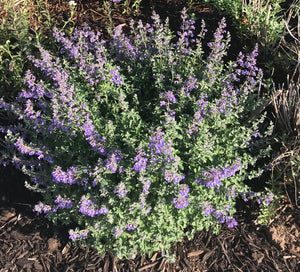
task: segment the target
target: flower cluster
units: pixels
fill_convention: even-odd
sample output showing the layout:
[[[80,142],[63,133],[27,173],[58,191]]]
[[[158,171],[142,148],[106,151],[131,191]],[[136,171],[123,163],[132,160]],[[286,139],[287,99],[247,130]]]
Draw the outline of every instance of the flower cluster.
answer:
[[[157,128],[156,132],[154,134],[151,138],[151,142],[148,144],[149,149],[150,147],[152,160],[155,164],[155,162],[160,162],[161,160],[156,158],[162,157],[161,156],[165,157],[165,162],[169,162],[174,160],[172,146],[171,139],[166,143],[164,139],[165,132],[160,129],[162,128]]]
[[[182,209],[186,207],[189,203],[188,200],[189,196],[188,194],[190,190],[189,186],[186,184],[182,184],[181,189],[179,191],[179,197],[173,199],[172,203],[174,204],[177,209]]]
[[[125,184],[122,182],[112,191],[116,194],[121,198],[125,196],[128,192],[125,188]]]
[[[195,179],[195,182],[206,186],[207,187],[218,187],[222,185],[222,184],[221,180],[233,176],[242,166],[239,160],[237,160],[236,164],[235,164],[231,167],[224,167],[220,169],[212,168],[208,170],[203,170],[203,179]]]
[[[53,182],[58,183],[74,184],[76,183],[75,174],[78,172],[75,167],[72,167],[66,171],[66,172],[62,170],[60,166],[57,166],[55,170],[55,171],[52,172]]]
[[[96,202],[84,196],[82,196],[80,202],[79,212],[85,215],[87,215],[91,217],[97,216],[108,213],[108,209],[105,207],[101,207],[100,209],[96,209],[95,206]]]
[[[234,217],[230,216],[227,215],[230,210],[230,205],[226,205],[224,211],[220,211],[215,209],[210,203],[206,203],[202,205],[202,210],[205,216],[207,216],[211,215],[221,223],[227,223],[229,228],[233,228],[233,227],[238,225],[238,224]]]
[[[39,203],[35,205],[33,211],[35,211],[37,214],[38,215],[43,213],[47,215],[51,213],[56,211],[56,209],[51,209],[53,208],[49,205],[45,204],[41,202],[39,202]]]
[[[72,230],[74,229],[70,229],[69,232],[69,239],[73,240],[80,239],[86,237],[89,231],[88,230],[76,231]]]
[[[134,161],[135,163],[133,167],[133,168],[136,172],[141,171],[145,171],[146,169],[148,159],[146,156],[145,158],[146,154],[142,149],[143,148],[139,148],[138,150],[138,154],[134,157]]]
[[[72,207],[72,201],[69,199],[67,199],[60,196],[62,195],[58,195],[56,199],[55,198],[54,203],[58,204],[58,206],[62,209],[66,208],[71,209]]]

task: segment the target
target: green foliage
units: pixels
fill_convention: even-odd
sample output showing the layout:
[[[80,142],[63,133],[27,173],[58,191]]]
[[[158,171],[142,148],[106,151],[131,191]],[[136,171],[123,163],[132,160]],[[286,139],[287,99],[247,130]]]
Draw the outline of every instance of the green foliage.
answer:
[[[268,225],[268,224],[274,217],[279,206],[279,195],[277,192],[274,197],[272,201],[273,202],[267,203],[269,204],[263,203],[260,207],[260,209],[259,214],[257,218],[257,222],[260,224],[264,225]]]
[[[27,8],[16,4],[18,2],[8,0],[3,2],[3,10],[5,15],[0,21],[0,92],[1,96],[8,96],[13,97],[16,93],[16,89],[19,89],[22,84],[23,69],[26,61],[24,57],[26,51],[31,46],[31,42],[28,38],[28,30],[29,24],[27,19],[28,17],[28,12]]]
[[[258,42],[264,47],[274,51],[274,48],[278,46],[280,39],[282,38],[284,25],[284,19],[282,14],[282,10],[280,4],[284,1],[280,0],[271,1],[263,0],[252,0],[248,1],[244,0],[243,1],[237,0],[208,0],[213,3],[228,15],[233,18],[240,35],[244,38],[256,37]]]
[[[46,36],[50,34],[52,24],[51,17],[41,1],[35,1],[34,5],[31,1],[15,1],[5,0],[1,2],[3,9],[3,16],[0,20],[0,96],[8,99],[15,97],[24,85],[23,82],[24,74],[26,70],[32,67],[30,62],[28,62],[26,54],[35,52],[37,49],[37,44],[44,41]],[[41,23],[44,27],[44,29],[39,28]],[[47,47],[48,49],[51,45],[49,43]],[[33,25],[30,23],[36,23]]]

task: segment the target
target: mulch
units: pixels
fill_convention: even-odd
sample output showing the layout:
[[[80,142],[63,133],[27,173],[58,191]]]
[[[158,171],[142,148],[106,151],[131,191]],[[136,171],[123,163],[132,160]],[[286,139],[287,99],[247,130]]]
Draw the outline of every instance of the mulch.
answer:
[[[26,177],[12,169],[0,170],[0,272],[44,271],[59,272],[83,271],[114,272],[151,272],[161,271],[170,272],[213,272],[224,271],[228,272],[267,271],[300,272],[300,210],[287,203],[283,203],[277,211],[271,222],[266,226],[258,224],[257,219],[258,211],[249,203],[242,203],[239,208],[236,217],[239,223],[237,227],[230,229],[224,226],[218,235],[205,230],[196,233],[195,238],[189,241],[185,239],[171,246],[175,257],[173,264],[158,251],[151,256],[136,256],[133,260],[117,259],[110,251],[101,257],[94,248],[86,248],[80,244],[72,244],[68,238],[68,226],[54,225],[45,218],[36,216],[32,211],[33,205],[39,200],[40,196],[26,190],[23,186]],[[187,2],[182,0],[142,0],[141,5],[141,13],[131,17],[123,14],[115,5],[112,19],[115,26],[122,23],[128,25],[130,19],[147,21],[151,15],[151,5],[155,5],[155,10],[164,18],[169,17],[171,28],[178,30],[180,12]],[[76,25],[79,26],[86,22],[94,29],[105,31],[109,18],[103,13],[101,1],[78,0],[75,16]],[[190,11],[195,13],[196,18],[202,17],[205,21],[208,27],[214,31],[222,16],[210,5],[196,0]],[[55,18],[58,25],[69,17],[68,1],[58,0],[48,0],[43,3]],[[231,31],[234,46],[230,49],[229,55],[238,53],[237,49],[242,46],[234,35],[234,31]],[[32,16],[31,27],[37,26],[42,28],[43,18]]]
[[[300,271],[300,210],[295,209],[288,205],[283,206],[277,211],[277,215],[269,226],[258,225],[254,218],[249,218],[249,213],[245,210],[237,215],[239,225],[232,229],[224,227],[217,236],[210,231],[203,231],[197,232],[193,240],[186,239],[172,246],[172,251],[176,257],[175,263],[171,263],[158,252],[154,253],[153,256],[136,256],[133,260],[117,259],[110,251],[101,257],[94,248],[86,249],[82,244],[73,244],[68,240],[67,227],[54,225],[42,217],[35,217],[30,204],[21,204],[9,205],[3,203],[0,207],[0,272],[41,271],[58,272],[77,271],[120,272],[141,271],[148,272],[163,271],[167,272],[228,271],[269,271],[295,272]],[[272,230],[280,227],[284,226],[285,231],[292,236],[292,240],[274,242],[281,237],[274,237]]]

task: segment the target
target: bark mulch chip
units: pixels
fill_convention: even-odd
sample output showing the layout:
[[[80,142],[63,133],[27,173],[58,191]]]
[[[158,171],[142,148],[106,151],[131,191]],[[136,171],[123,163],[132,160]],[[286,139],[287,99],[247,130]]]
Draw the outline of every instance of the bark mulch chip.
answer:
[[[172,250],[176,257],[175,262],[171,263],[158,252],[154,253],[153,256],[136,256],[134,260],[118,259],[110,252],[100,257],[95,249],[86,249],[83,245],[71,243],[68,239],[67,228],[54,225],[42,217],[36,217],[29,206],[15,206],[7,204],[0,205],[0,272],[41,271],[62,271],[67,272],[76,271],[127,272],[131,271],[144,272],[166,271],[165,272],[214,271],[269,271],[295,272],[300,271],[300,211],[289,206],[284,206],[278,210],[276,215],[269,226],[256,225],[253,220],[245,219],[243,215],[237,216],[239,223],[237,227],[230,229],[224,226],[217,236],[210,231],[197,232],[193,240],[189,241],[186,239],[172,246]]]

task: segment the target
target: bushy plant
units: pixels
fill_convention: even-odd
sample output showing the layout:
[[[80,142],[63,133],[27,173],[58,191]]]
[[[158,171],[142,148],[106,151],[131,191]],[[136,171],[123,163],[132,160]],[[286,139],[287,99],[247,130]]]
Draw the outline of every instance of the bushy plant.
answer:
[[[2,113],[11,118],[13,125],[1,128],[5,138],[1,161],[3,165],[12,163],[31,178],[31,188],[44,193],[44,201],[37,204],[34,210],[39,214],[43,214],[53,221],[64,224],[75,222],[79,228],[70,231],[70,239],[82,241],[97,248],[100,254],[109,249],[119,257],[133,258],[138,252],[144,254],[159,250],[167,254],[171,243],[179,241],[185,236],[192,238],[195,231],[210,228],[217,232],[223,223],[233,228],[237,223],[234,217],[236,197],[241,196],[246,200],[250,190],[243,182],[263,173],[255,167],[257,159],[269,156],[270,148],[267,143],[267,137],[272,133],[272,126],[265,125],[263,114],[251,122],[247,120],[253,111],[262,104],[257,93],[261,83],[262,73],[256,66],[257,48],[249,54],[239,53],[237,60],[225,64],[223,60],[230,42],[230,37],[226,30],[225,18],[220,22],[213,39],[208,45],[210,52],[208,57],[204,59],[201,41],[206,32],[204,21],[198,37],[194,36],[194,21],[188,19],[184,9],[182,16],[183,23],[176,36],[170,32],[167,19],[163,24],[157,14],[153,13],[153,24],[131,23],[130,35],[126,36],[122,30],[122,26],[116,27],[110,41],[103,40],[100,33],[93,33],[88,26],[76,30],[70,37],[54,28],[54,36],[60,47],[60,55],[51,54],[40,46],[40,58],[29,56],[37,70],[26,72],[25,83],[29,86],[21,92],[14,102],[9,103],[1,100]]]
[[[0,20],[0,94],[7,96],[11,95],[12,97],[16,95],[15,89],[20,88],[22,80],[22,76],[24,66],[23,59],[24,53],[30,46],[28,36],[29,23],[28,22],[28,7],[19,5],[17,5],[16,1],[9,1],[5,0],[0,5],[2,12]]]
[[[33,2],[27,0],[23,1],[9,0],[4,0],[0,2],[0,8],[1,12],[0,17],[0,96],[4,96],[7,98],[14,98],[23,85],[23,78],[26,70],[30,67],[31,63],[26,59],[26,52],[32,52],[36,50],[36,46],[38,42],[43,42],[45,34],[41,30],[40,25],[43,24],[44,30],[51,26],[51,17],[49,13],[45,8],[41,0]]]
[[[107,27],[111,29],[111,27],[112,29],[114,24],[113,20],[114,18],[114,14],[113,14],[116,9],[120,12],[129,16],[135,16],[140,13],[141,0],[104,0],[101,4],[103,12],[107,17],[108,21],[107,22]]]
[[[240,31],[240,34],[246,36],[250,34],[257,37],[259,42],[264,46],[268,46],[273,48],[277,45],[283,34],[284,22],[282,11],[280,4],[285,1],[279,0],[274,1],[256,0],[244,1],[235,0],[231,1],[225,0],[208,0],[209,2],[213,2],[216,6],[230,16],[235,20],[236,25]]]

